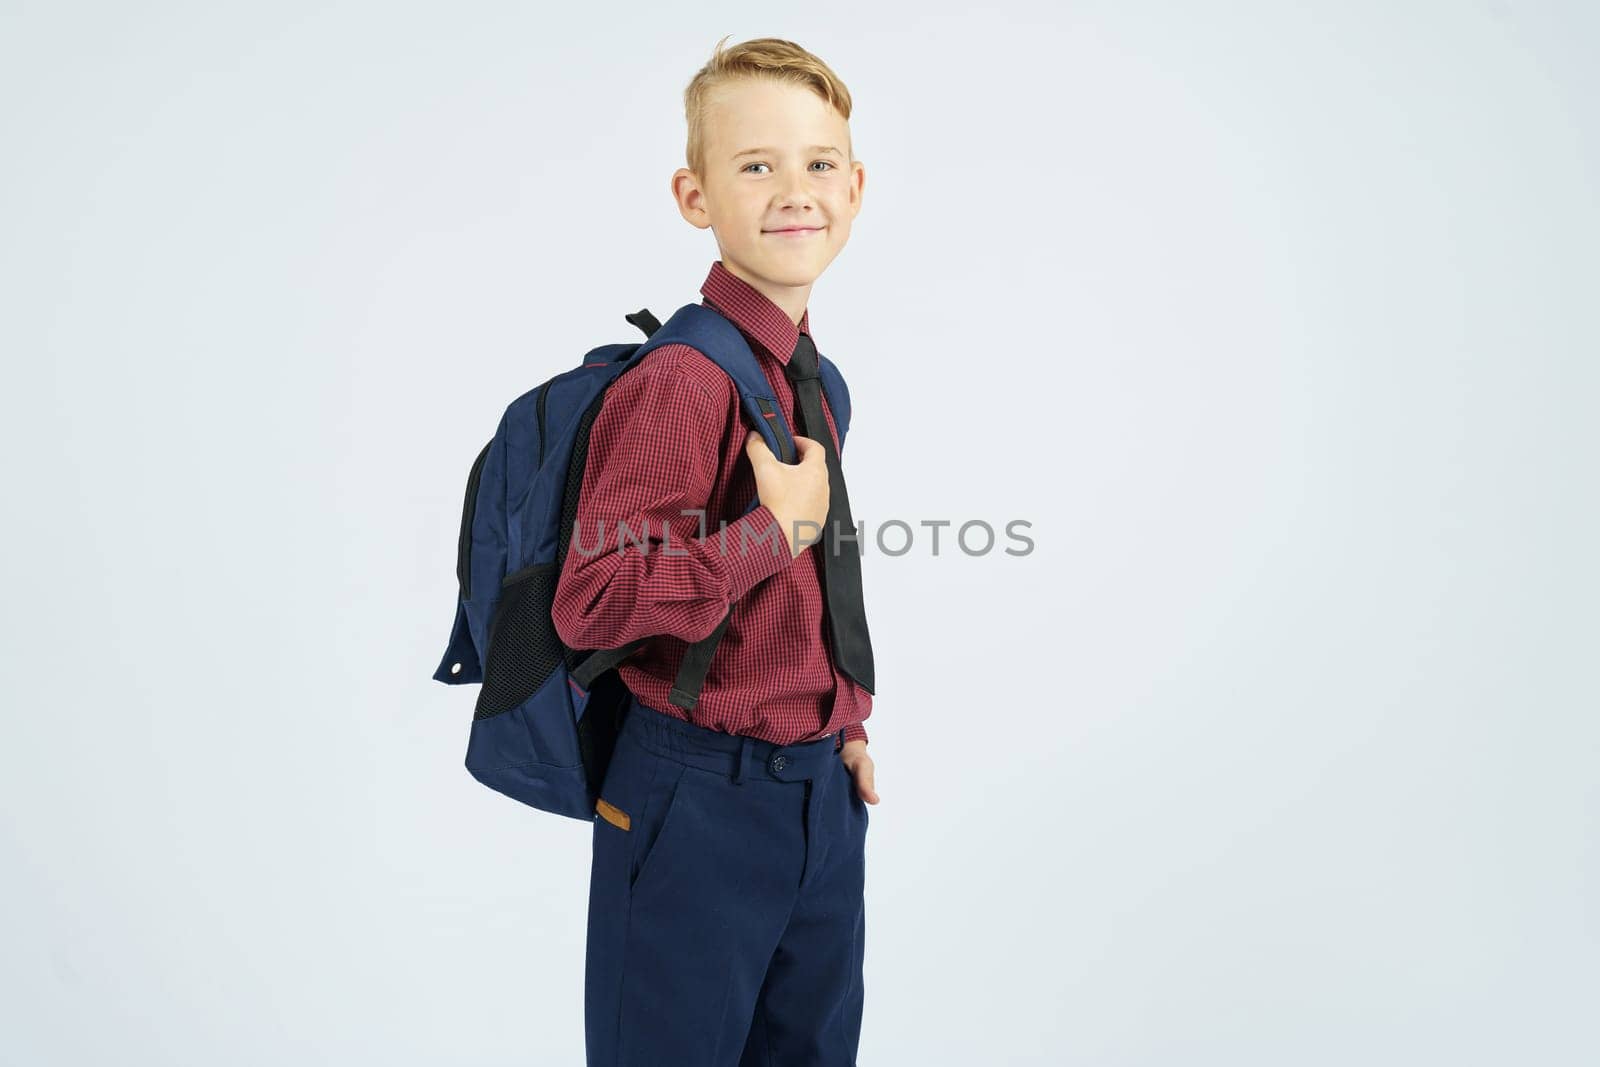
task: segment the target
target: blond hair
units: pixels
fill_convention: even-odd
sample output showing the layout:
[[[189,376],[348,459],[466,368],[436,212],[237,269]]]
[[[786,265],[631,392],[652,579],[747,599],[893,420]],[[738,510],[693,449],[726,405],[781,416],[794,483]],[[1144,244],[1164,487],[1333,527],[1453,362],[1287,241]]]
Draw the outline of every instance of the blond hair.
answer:
[[[851,97],[845,85],[821,59],[792,41],[770,37],[750,40],[724,50],[725,36],[716,46],[712,58],[693,76],[685,90],[685,109],[687,124],[686,160],[690,170],[704,179],[705,127],[709,99],[717,87],[744,78],[766,78],[809,88],[847,120],[851,114]]]

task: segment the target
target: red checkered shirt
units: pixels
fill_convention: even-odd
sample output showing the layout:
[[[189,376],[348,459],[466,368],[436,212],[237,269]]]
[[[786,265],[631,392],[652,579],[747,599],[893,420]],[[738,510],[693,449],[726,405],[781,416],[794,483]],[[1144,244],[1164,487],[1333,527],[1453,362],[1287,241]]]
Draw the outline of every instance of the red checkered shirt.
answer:
[[[718,366],[693,346],[669,343],[650,352],[610,388],[593,423],[576,525],[555,593],[553,617],[557,633],[570,648],[617,648],[643,636],[655,638],[617,668],[623,683],[647,706],[711,729],[787,744],[817,740],[843,728],[846,741],[868,738],[862,722],[870,714],[872,695],[834,667],[827,640],[820,545],[791,557],[774,514],[764,503],[741,519],[740,512],[757,494],[737,388]],[[797,325],[764,294],[726,269],[719,258],[700,289],[705,303],[740,327],[793,430],[802,425],[794,392],[783,369],[802,331],[811,334],[808,310]],[[731,603],[733,610],[695,708],[687,712],[668,699],[688,644],[704,639],[720,623]],[[838,446],[837,429],[823,399],[829,430]]]

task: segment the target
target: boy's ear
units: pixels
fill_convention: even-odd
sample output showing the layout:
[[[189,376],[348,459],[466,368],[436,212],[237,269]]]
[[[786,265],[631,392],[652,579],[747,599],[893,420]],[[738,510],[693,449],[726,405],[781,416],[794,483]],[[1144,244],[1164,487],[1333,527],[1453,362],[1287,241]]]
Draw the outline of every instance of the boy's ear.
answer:
[[[704,193],[698,177],[688,168],[680,168],[672,175],[671,192],[683,217],[694,226],[704,229],[710,226],[710,216],[704,205]]]

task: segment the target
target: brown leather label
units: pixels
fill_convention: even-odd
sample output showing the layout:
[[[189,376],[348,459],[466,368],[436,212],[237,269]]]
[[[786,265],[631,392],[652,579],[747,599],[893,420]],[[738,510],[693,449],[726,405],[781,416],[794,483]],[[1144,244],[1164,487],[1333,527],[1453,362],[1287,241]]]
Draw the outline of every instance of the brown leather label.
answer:
[[[598,798],[596,808],[597,812],[609,822],[623,830],[629,830],[631,823],[630,817],[624,812],[604,799]]]

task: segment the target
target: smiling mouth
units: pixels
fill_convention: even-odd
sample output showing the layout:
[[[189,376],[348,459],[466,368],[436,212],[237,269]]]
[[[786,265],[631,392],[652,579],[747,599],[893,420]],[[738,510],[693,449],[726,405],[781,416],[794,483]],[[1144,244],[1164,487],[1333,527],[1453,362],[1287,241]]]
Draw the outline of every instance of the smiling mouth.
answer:
[[[824,228],[823,227],[803,227],[789,228],[774,230],[765,230],[763,233],[775,235],[796,236],[802,236],[806,234],[818,232]]]

